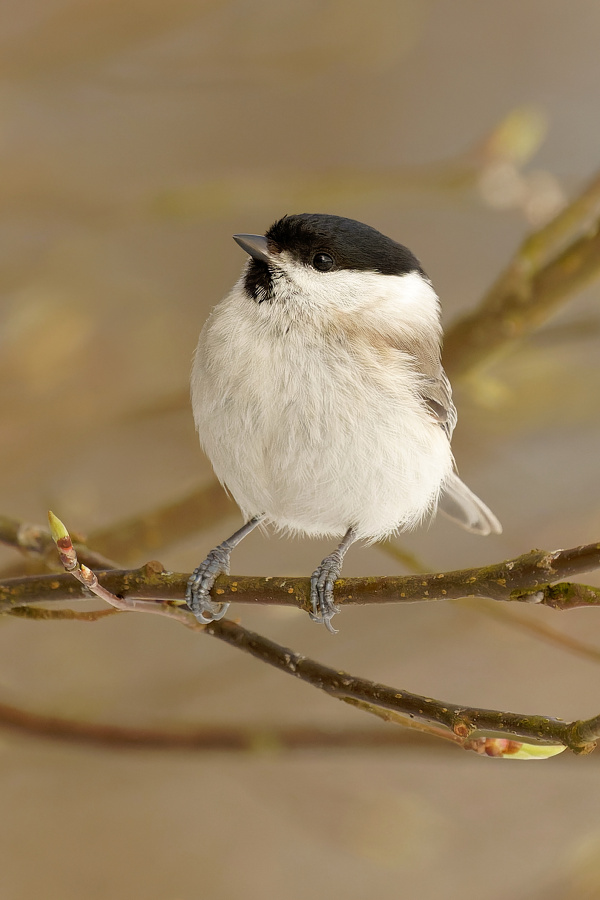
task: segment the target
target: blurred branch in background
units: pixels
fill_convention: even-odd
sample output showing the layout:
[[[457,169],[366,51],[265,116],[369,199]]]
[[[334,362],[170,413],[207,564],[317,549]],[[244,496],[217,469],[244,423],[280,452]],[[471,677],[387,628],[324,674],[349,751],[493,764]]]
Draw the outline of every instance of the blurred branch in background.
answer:
[[[519,614],[517,610],[486,601],[483,597],[476,600],[470,598],[464,598],[453,602],[499,621],[509,627],[517,627],[538,639],[596,663],[600,663],[600,648],[580,640],[562,632],[538,620],[534,621]]]
[[[104,529],[93,532],[89,538],[90,545],[99,548],[102,553],[118,556],[122,563],[132,562],[154,551],[179,542],[198,530],[202,530],[236,512],[236,508],[222,487],[215,479],[208,484],[179,499],[140,516],[131,517]]]
[[[331,749],[383,750],[388,749],[438,749],[446,747],[428,736],[413,730],[362,728],[343,728],[329,729],[313,726],[279,727],[270,725],[258,726],[216,726],[206,725],[177,729],[116,726],[40,714],[9,705],[0,703],[0,725],[33,735],[74,742],[119,748],[133,747],[152,749],[270,753]]]
[[[448,329],[444,344],[444,363],[451,378],[467,376],[490,364],[509,348],[543,323],[564,303],[600,275],[600,175],[597,175],[577,198],[553,219],[525,240],[511,262],[475,309]]]

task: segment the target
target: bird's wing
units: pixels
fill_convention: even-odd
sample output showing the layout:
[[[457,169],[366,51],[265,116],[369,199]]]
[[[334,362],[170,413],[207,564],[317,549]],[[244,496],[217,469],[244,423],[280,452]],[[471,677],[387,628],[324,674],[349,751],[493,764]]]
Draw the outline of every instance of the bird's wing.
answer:
[[[402,348],[412,356],[419,376],[419,392],[434,421],[442,427],[450,442],[457,420],[457,413],[453,402],[451,385],[441,364],[439,353],[439,342],[419,343],[418,349],[411,346]],[[501,524],[491,511],[461,480],[454,471],[445,482],[439,501],[438,510],[467,530],[480,535],[498,534],[502,532]]]
[[[438,509],[448,517],[467,530],[480,535],[498,534],[502,532],[502,526],[494,514],[462,481],[454,471],[445,482],[439,501]],[[452,398],[451,385],[441,365],[438,364],[437,372],[432,366],[425,374],[420,388],[422,397],[434,418],[444,430],[450,441],[458,418]]]
[[[444,429],[450,441],[456,424],[457,416],[456,409],[452,400],[452,391],[450,383],[440,362],[440,343],[438,334],[432,333],[428,334],[412,335],[410,340],[398,338],[394,341],[395,346],[411,359],[418,382],[418,391],[432,417]]]
[[[452,398],[452,392],[450,383],[442,366],[438,364],[438,372],[425,374],[420,386],[420,392],[426,404],[434,418],[442,427],[450,441],[457,421],[457,413]]]

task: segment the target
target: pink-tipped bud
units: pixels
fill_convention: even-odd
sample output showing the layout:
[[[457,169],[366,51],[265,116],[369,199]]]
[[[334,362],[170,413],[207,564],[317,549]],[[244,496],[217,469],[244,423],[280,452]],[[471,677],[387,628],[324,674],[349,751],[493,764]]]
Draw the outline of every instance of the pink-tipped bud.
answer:
[[[51,511],[48,511],[48,518],[50,527],[51,535],[57,547],[61,562],[66,570],[73,570],[77,565],[77,555],[72,543],[69,533],[62,521]]]

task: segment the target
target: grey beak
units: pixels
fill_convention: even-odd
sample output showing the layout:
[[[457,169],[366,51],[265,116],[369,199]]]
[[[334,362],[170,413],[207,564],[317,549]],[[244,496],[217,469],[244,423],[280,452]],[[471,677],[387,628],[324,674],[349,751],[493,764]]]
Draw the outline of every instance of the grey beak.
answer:
[[[264,236],[249,234],[237,234],[232,236],[241,248],[254,258],[268,263],[273,260],[269,252],[266,239]]]

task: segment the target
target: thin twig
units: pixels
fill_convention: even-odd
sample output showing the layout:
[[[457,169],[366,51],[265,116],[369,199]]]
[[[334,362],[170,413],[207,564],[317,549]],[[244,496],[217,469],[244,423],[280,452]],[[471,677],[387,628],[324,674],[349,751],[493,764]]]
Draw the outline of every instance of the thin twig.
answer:
[[[471,708],[433,699],[357,677],[328,667],[258,635],[227,619],[205,625],[207,634],[216,637],[262,661],[302,680],[338,699],[359,701],[380,708],[392,710],[409,719],[444,727],[467,743],[476,742],[469,748],[482,752],[477,746],[477,738],[493,736],[512,740],[516,737],[533,744],[560,745],[576,752],[591,752],[600,733],[600,716],[589,720],[566,723],[561,720],[537,715],[529,716],[493,710]],[[510,748],[508,755],[514,754],[514,748]]]
[[[56,545],[60,559],[66,571],[76,579],[90,593],[109,604],[114,609],[126,612],[142,612],[164,616],[173,619],[189,627],[197,626],[197,630],[203,629],[201,624],[190,618],[189,614],[164,600],[153,602],[137,598],[119,596],[100,583],[96,574],[84,564],[79,563],[76,551],[70,537],[69,533],[63,523],[50,511],[48,515],[52,537]]]

